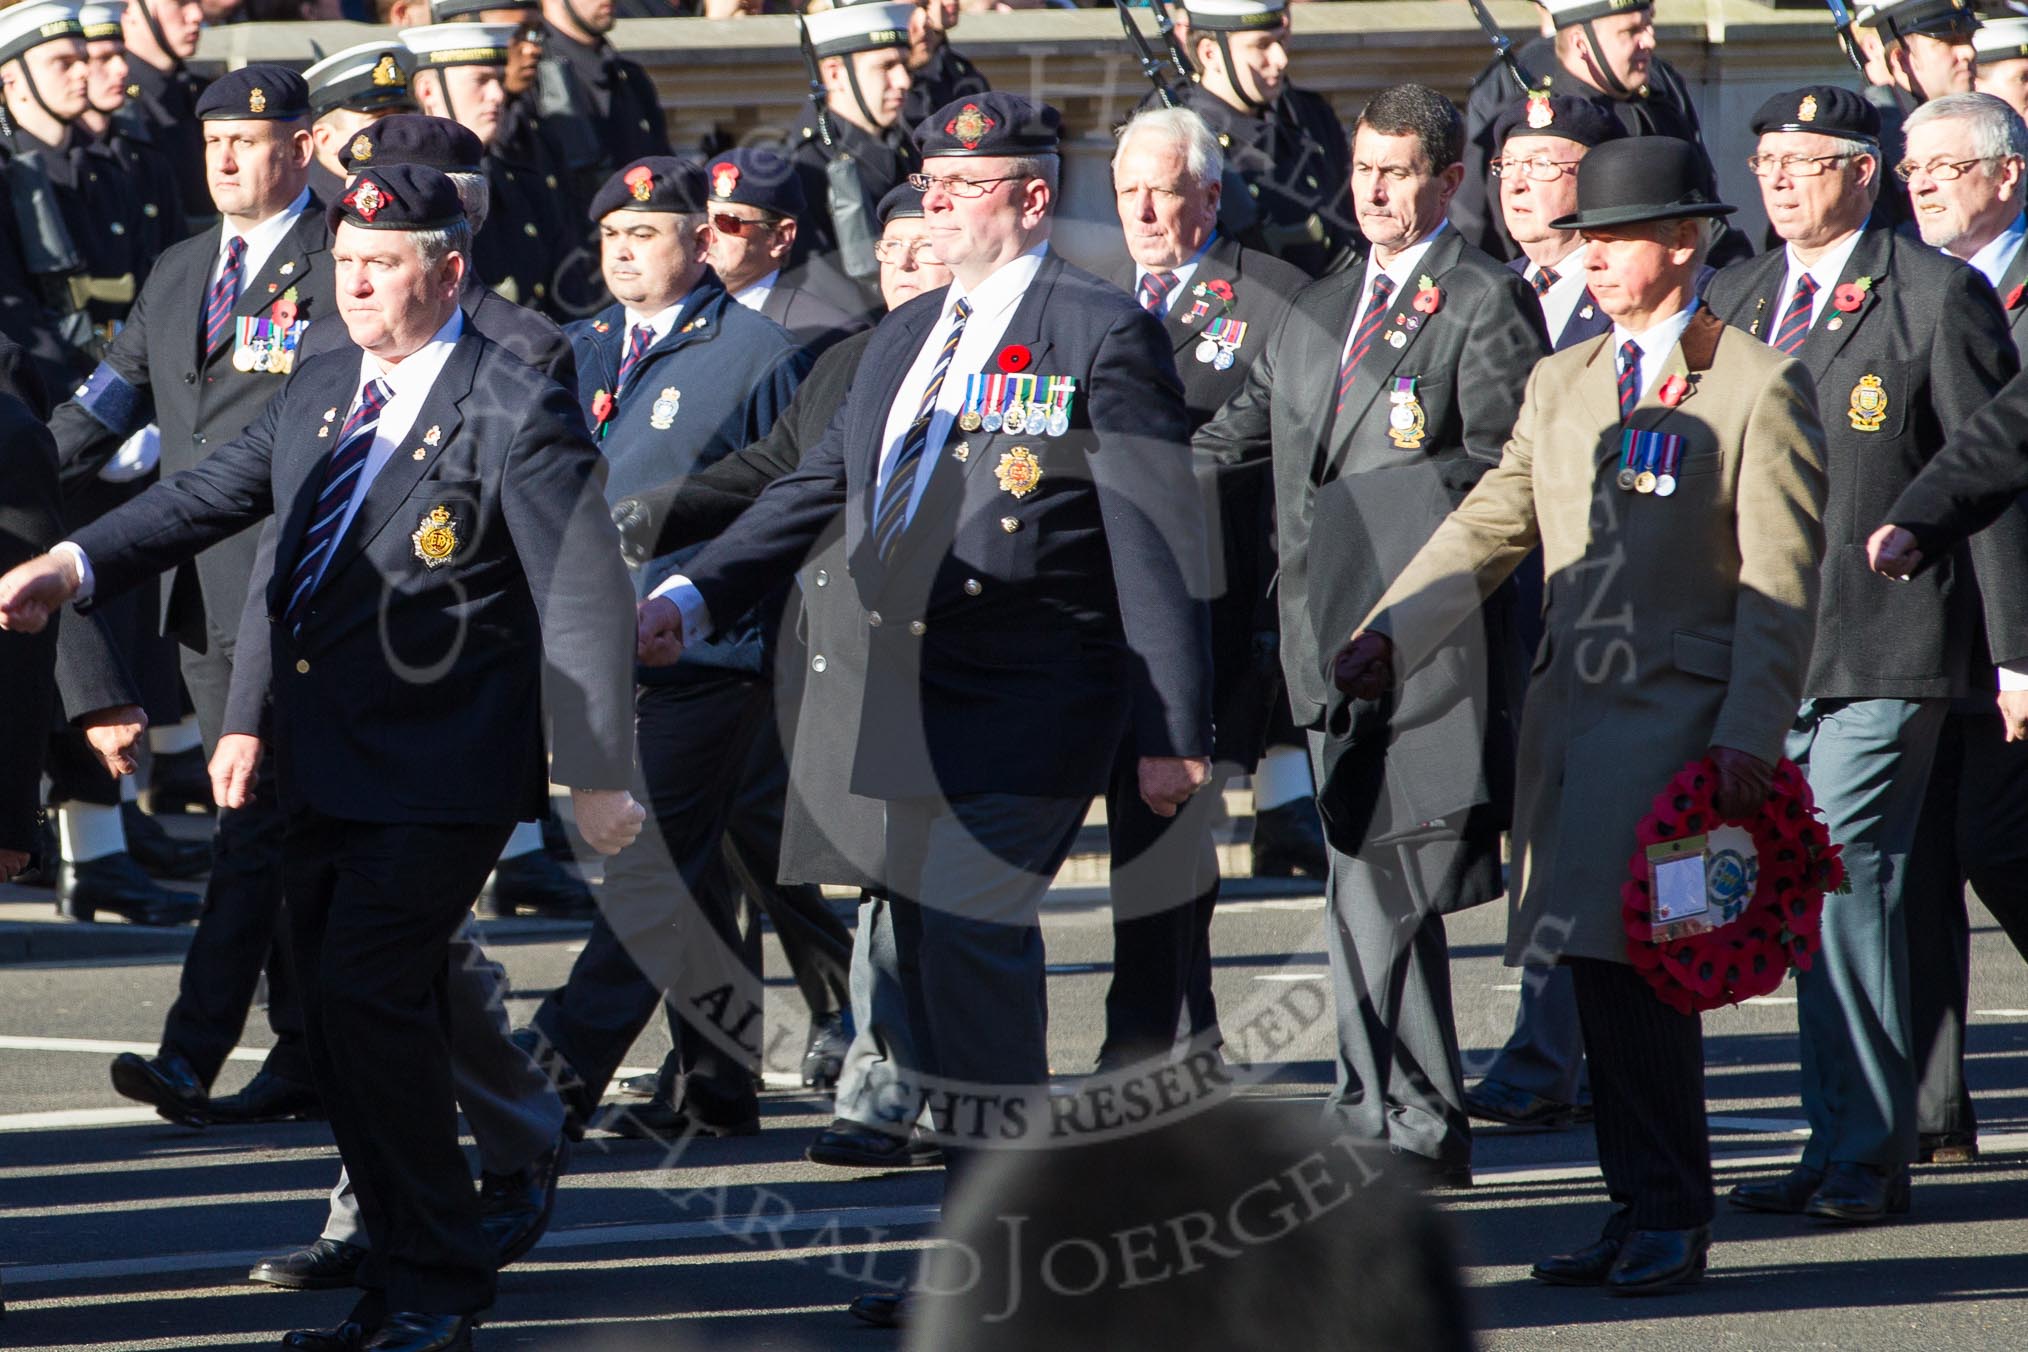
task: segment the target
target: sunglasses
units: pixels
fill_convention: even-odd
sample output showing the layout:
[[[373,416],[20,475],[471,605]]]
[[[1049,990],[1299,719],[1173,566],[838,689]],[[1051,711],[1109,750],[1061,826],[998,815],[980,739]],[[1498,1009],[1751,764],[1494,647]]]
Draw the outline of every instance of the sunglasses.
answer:
[[[782,222],[781,218],[760,221],[748,220],[726,213],[715,213],[710,217],[713,228],[720,233],[737,238],[743,237],[748,230],[763,231],[772,231],[778,228]]]

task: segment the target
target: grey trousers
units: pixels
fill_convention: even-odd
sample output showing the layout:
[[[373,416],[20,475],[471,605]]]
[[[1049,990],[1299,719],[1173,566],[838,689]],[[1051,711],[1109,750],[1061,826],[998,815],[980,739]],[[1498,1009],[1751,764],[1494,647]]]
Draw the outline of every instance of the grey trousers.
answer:
[[[1826,895],[1822,923],[1822,949],[1797,979],[1801,1053],[1801,1099],[1812,1132],[1803,1154],[1803,1166],[1820,1169],[1837,1162],[1896,1167],[1913,1162],[1918,1144],[1907,936],[1904,906],[1908,863],[1935,749],[1949,706],[1947,700],[1805,700],[1788,740],[1787,755],[1803,769],[1844,863],[1850,891]]]
[[[447,1001],[455,1094],[478,1147],[482,1171],[506,1176],[524,1169],[555,1143],[563,1129],[564,1106],[552,1084],[530,1056],[508,1038],[512,1029],[503,1004],[510,988],[503,968],[483,953],[474,922],[469,916],[451,940]],[[366,1248],[369,1242],[347,1169],[342,1168],[332,1195],[323,1238]]]
[[[1559,1104],[1581,1105],[1591,1100],[1577,1000],[1570,968],[1561,965],[1527,966],[1522,969],[1520,998],[1514,1027],[1508,1040],[1483,1072],[1485,1078]]]
[[[837,1088],[834,1112],[837,1118],[899,1134],[909,1131],[916,1119],[915,1076],[922,1063],[911,1030],[907,991],[915,973],[903,970],[896,942],[892,900],[870,894],[861,902],[852,944],[849,971],[850,1001],[855,1033],[844,1059]]]

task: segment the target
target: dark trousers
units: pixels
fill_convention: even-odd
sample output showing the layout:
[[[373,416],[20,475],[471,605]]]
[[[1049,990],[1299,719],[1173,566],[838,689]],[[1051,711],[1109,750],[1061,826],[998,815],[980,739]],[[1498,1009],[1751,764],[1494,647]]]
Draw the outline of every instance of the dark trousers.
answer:
[[[1963,1074],[1970,973],[1970,922],[1964,891],[1968,881],[2023,955],[2028,957],[2028,744],[2007,744],[2000,716],[1988,702],[1976,711],[1952,711],[1939,737],[1921,819],[1910,854],[1906,904],[1918,1132],[1925,1135],[1974,1135],[1978,1119]]]
[[[309,1082],[310,1071],[296,978],[280,930],[284,820],[274,789],[271,759],[264,756],[252,802],[243,809],[219,809],[213,839],[213,861],[197,926],[182,968],[178,996],[165,1021],[161,1050],[183,1055],[208,1086],[241,1036],[261,972],[268,972],[268,1020],[276,1040],[264,1063],[268,1072],[299,1083]],[[204,653],[180,649],[184,681],[196,710],[208,757],[215,749],[223,724],[232,666],[214,632]]]
[[[1193,1038],[1216,1029],[1215,1007],[1209,999],[1209,930],[1221,882],[1213,830],[1219,819],[1223,776],[1217,775],[1172,818],[1158,817],[1142,800],[1139,789],[1139,757],[1124,747],[1116,761],[1106,797],[1111,862],[1109,887],[1113,909],[1113,973],[1105,1001],[1106,1030],[1098,1061],[1102,1068],[1169,1055],[1183,1026]],[[1200,977],[1205,989],[1191,998]]]
[[[709,1108],[751,1098],[757,1054],[740,1043],[745,1007],[759,1008],[759,949],[741,933],[720,847],[754,739],[769,719],[770,699],[766,684],[740,675],[696,676],[680,684],[642,686],[637,694],[637,796],[650,811],[650,826],[634,844],[607,862],[598,916],[565,984],[543,1002],[532,1022],[581,1079],[579,1111],[596,1104],[620,1063],[666,994],[679,1012],[673,1070],[684,1079],[679,1091],[709,1097]]]
[[[1572,975],[1591,1079],[1599,1157],[1610,1198],[1618,1210],[1608,1225],[1609,1234],[1632,1229],[1681,1230],[1709,1224],[1714,1213],[1700,1017],[1678,1013],[1662,1003],[1645,980],[1629,965],[1593,959],[1565,958]]]
[[[284,857],[292,949],[301,984],[312,1071],[373,1244],[358,1279],[370,1294],[382,1291],[387,1309],[461,1315],[487,1309],[494,1295],[494,1254],[481,1228],[474,1179],[460,1143],[452,1074],[447,990],[450,944],[511,832],[511,824],[360,824],[306,812],[290,820]]]

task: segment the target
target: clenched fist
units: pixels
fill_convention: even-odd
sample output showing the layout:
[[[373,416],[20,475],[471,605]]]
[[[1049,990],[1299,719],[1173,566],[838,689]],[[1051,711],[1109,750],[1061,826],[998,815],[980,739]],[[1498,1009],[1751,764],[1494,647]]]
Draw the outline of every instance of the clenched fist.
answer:
[[[664,597],[652,597],[640,603],[637,615],[637,661],[648,666],[673,666],[681,657],[684,647],[684,627],[681,612],[675,603]]]
[[[1361,629],[1351,637],[1336,655],[1333,665],[1333,681],[1339,690],[1360,699],[1378,699],[1394,686],[1395,680],[1393,666],[1394,646],[1388,635]]]
[[[0,629],[26,633],[39,633],[59,609],[77,593],[82,581],[73,562],[63,554],[43,554],[17,566],[0,577]]]
[[[597,853],[610,856],[619,853],[638,837],[646,815],[641,805],[626,790],[594,790],[572,789],[573,814],[579,832]]]

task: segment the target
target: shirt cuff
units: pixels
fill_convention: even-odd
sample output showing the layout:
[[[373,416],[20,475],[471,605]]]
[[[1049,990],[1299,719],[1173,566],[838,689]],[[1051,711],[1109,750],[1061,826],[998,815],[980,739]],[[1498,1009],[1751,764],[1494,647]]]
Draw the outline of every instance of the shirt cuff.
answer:
[[[686,646],[709,638],[713,627],[708,608],[701,594],[686,576],[676,575],[665,580],[650,592],[650,598],[667,598],[679,609],[683,623],[683,641]]]
[[[80,579],[79,584],[72,599],[75,604],[91,600],[95,590],[95,578],[89,560],[80,547],[65,539],[53,545],[50,551],[51,555],[68,560]]]
[[[2001,664],[1997,667],[1998,689],[2004,692],[2012,692],[2028,690],[2028,666]]]

